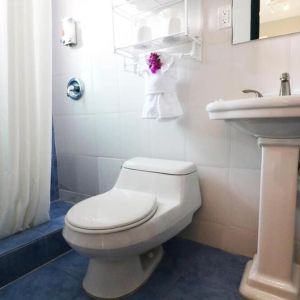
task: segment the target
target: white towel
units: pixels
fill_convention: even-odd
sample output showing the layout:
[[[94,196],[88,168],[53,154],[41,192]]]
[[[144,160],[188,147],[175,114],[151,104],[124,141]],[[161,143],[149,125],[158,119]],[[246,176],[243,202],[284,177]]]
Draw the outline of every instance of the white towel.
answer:
[[[142,118],[161,119],[172,118],[176,118],[182,115],[183,113],[181,106],[178,99],[176,91],[177,75],[176,65],[181,55],[177,55],[164,53],[160,53],[160,59],[162,63],[162,67],[154,75],[150,70],[148,66],[144,68],[145,84],[145,102],[142,114]]]

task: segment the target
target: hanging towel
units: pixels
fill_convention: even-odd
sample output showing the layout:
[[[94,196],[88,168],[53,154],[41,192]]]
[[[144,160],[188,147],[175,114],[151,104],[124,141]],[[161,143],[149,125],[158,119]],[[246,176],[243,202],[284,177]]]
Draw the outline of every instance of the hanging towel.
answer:
[[[142,118],[159,119],[176,118],[183,115],[183,111],[178,99],[176,91],[177,76],[177,72],[176,68],[177,62],[182,55],[178,55],[163,53],[159,54],[162,65],[160,69],[156,73],[152,73],[149,68],[148,65],[144,67],[145,85],[145,102],[142,114]]]

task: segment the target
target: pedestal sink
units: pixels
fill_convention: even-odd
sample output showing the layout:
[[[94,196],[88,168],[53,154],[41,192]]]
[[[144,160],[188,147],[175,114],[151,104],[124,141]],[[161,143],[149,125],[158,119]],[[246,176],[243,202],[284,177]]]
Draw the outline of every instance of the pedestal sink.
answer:
[[[297,192],[297,182],[300,139],[300,96],[253,98],[247,99],[212,102],[206,106],[211,120],[224,120],[241,130],[256,137],[259,145],[262,149],[262,155],[260,197],[258,243],[257,253],[252,260],[248,262],[244,272],[240,287],[241,294],[248,299],[257,300],[300,300],[300,266],[294,262],[294,248],[295,216]]]

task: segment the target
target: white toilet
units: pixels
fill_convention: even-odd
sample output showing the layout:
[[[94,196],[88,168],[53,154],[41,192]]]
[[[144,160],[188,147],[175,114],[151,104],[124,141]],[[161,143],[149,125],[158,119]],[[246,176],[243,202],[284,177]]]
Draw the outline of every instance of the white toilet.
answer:
[[[89,198],[73,206],[66,215],[63,236],[71,247],[81,254],[90,257],[88,269],[83,281],[83,287],[87,293],[96,298],[118,298],[131,293],[141,286],[149,277],[162,258],[163,250],[161,244],[176,235],[192,221],[193,214],[201,206],[201,200],[199,184],[196,167],[193,163],[167,160],[144,158],[134,158],[124,163],[118,179],[113,189],[106,193]]]

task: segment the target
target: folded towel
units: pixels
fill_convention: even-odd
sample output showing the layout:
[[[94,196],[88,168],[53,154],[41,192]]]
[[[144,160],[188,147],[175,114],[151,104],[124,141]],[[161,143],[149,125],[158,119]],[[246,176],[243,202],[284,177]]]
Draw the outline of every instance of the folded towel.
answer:
[[[177,55],[164,53],[159,54],[162,66],[155,74],[151,72],[148,66],[144,67],[145,85],[145,102],[142,114],[142,118],[152,118],[156,119],[175,118],[182,116],[183,112],[176,93],[177,74],[176,65],[181,55]]]

